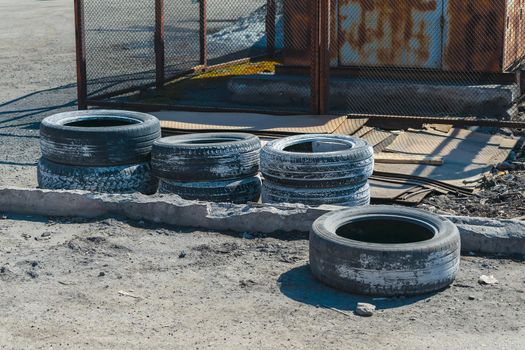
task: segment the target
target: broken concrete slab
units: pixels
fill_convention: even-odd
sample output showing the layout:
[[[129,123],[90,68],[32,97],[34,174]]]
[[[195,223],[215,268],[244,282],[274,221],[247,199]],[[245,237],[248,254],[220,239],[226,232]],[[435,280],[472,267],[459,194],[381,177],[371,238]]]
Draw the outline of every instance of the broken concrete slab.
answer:
[[[472,84],[468,82],[420,81],[401,79],[378,79],[334,76],[330,80],[330,99],[331,109],[335,111],[341,110],[346,113],[445,116],[451,115],[461,117],[475,116],[508,119],[518,113],[514,105],[520,95],[520,88],[518,84]],[[307,75],[279,75],[260,74],[234,77],[227,84],[234,102],[250,104],[267,105],[269,101],[278,106],[284,106],[292,104],[308,105],[310,94],[310,81]]]
[[[138,194],[96,194],[80,191],[58,191],[23,188],[0,188],[0,212],[8,212],[17,214],[68,217],[81,217],[92,218],[114,216],[165,224],[214,230],[257,233],[290,232],[308,232],[313,222],[320,216],[330,211],[342,209],[336,206],[326,206],[312,208],[301,205],[271,205],[252,204],[242,205],[188,201],[174,195],[163,195],[149,196]],[[486,254],[525,255],[525,222],[516,220],[501,220],[448,216],[460,229],[462,251]]]
[[[457,225],[460,229],[462,240],[462,250],[468,252],[482,252],[488,254],[515,254],[522,255],[525,259],[525,221],[517,220],[504,220],[474,217],[454,216],[448,216],[447,218]]]
[[[149,196],[138,194],[97,194],[81,191],[61,191],[19,188],[0,188],[0,212],[10,212],[19,214],[70,217],[81,217],[94,218],[104,216],[120,216],[135,220],[144,220],[166,224],[216,230],[225,230],[241,232],[251,232],[270,233],[278,231],[292,232],[297,231],[308,232],[313,221],[328,211],[340,208],[328,206],[319,208],[310,208],[303,205],[287,205],[269,206],[257,204],[239,205],[224,203],[199,202],[185,200],[175,195],[161,195]]]

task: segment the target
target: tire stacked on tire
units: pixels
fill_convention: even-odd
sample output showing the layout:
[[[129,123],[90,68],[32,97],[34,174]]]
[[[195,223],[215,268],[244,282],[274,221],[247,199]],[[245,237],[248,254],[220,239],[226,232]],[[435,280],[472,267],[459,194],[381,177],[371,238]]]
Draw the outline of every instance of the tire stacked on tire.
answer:
[[[261,169],[264,179],[262,194],[262,202],[267,203],[299,203],[311,206],[329,204],[353,207],[366,205],[370,204],[370,193],[368,180],[374,169],[373,148],[364,140],[342,135],[317,135],[299,135],[276,140],[267,144],[261,151]]]
[[[259,176],[260,140],[254,135],[242,133],[204,133],[175,136],[164,138],[154,142],[151,161],[153,174],[160,179],[159,193],[168,194],[166,193],[176,194],[185,199],[215,202],[221,202],[240,203],[255,202],[259,200],[261,189],[261,181]]]
[[[42,157],[38,164],[38,183],[40,188],[49,189],[83,190],[106,193],[122,193],[141,192],[147,194],[155,193],[158,185],[157,180],[152,176],[149,163],[153,142],[161,137],[160,122],[154,116],[136,112],[112,110],[92,110],[56,114],[43,120],[40,129],[40,142]]]

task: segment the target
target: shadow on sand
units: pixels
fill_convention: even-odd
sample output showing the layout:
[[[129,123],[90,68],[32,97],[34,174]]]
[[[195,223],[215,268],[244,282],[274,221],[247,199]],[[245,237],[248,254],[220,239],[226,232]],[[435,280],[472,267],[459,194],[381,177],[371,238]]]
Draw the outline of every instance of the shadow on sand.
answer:
[[[415,297],[399,298],[376,298],[368,296],[355,295],[339,291],[329,287],[316,280],[310,271],[309,264],[292,269],[282,274],[278,280],[281,292],[288,297],[296,301],[318,307],[331,308],[347,311],[354,311],[358,302],[370,303],[376,305],[377,309],[387,309],[396,308],[412,304],[429,298],[435,294],[427,294]]]

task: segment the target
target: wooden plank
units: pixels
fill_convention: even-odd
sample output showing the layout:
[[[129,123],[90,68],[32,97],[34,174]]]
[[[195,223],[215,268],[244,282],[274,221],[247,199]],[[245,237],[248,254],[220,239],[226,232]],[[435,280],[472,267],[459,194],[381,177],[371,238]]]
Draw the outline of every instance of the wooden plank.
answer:
[[[338,128],[334,131],[335,134],[352,135],[354,134],[365,125],[368,121],[368,119],[364,118],[349,118]]]
[[[444,162],[442,157],[438,157],[418,155],[401,154],[384,152],[384,153],[375,154],[374,159],[376,163],[391,164],[421,164],[438,166],[443,165]]]
[[[514,138],[502,138],[502,140],[500,144],[500,148],[505,149],[514,149],[516,146],[519,140]]]
[[[224,113],[216,112],[214,113],[200,112],[168,111],[150,112],[161,121],[161,127],[165,129],[188,130],[196,132],[199,131],[220,130],[252,132],[259,131],[293,134],[311,133],[320,134],[330,134],[340,127],[342,123],[347,119],[343,116],[296,115],[281,116],[252,113]]]
[[[434,130],[442,133],[447,134],[450,132],[453,127],[453,125],[447,124],[424,124],[423,127],[428,130]]]

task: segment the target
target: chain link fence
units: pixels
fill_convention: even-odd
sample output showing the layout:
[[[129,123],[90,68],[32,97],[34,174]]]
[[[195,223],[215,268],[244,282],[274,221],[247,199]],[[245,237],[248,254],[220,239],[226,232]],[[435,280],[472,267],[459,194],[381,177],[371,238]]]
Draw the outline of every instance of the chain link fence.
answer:
[[[162,109],[245,111],[276,113],[421,115],[428,116],[474,116],[508,118],[516,113],[516,101],[521,97],[519,71],[525,52],[525,23],[523,17],[524,0],[489,1],[483,0],[403,0],[394,2],[381,0],[149,0],[76,0],[77,16],[77,55],[79,59],[79,102],[83,105]]]

